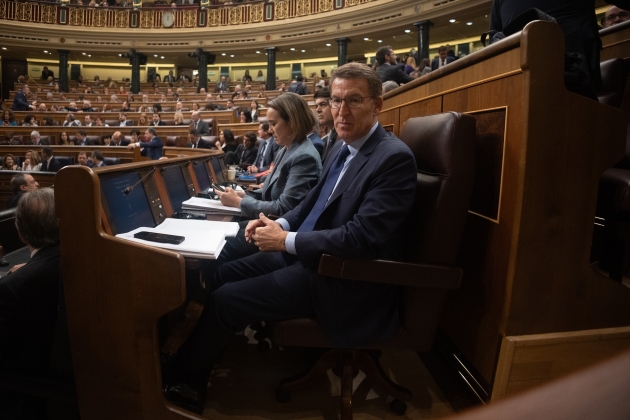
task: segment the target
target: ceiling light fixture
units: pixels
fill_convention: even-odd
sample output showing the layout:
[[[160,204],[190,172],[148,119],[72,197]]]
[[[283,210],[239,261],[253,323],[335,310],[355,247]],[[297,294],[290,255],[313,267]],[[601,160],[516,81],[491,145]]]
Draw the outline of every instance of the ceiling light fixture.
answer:
[[[46,50],[42,51],[45,53],[48,53],[48,51]]]
[[[471,22],[467,22],[468,27],[469,26],[473,25],[473,23]]]
[[[232,58],[235,56],[232,54],[229,56]]]
[[[159,58],[163,59],[166,57],[162,56]]]
[[[326,46],[329,47],[332,45],[329,43],[327,43]]]
[[[377,40],[378,43],[382,43],[384,41],[380,40]]]
[[[411,31],[410,29],[407,29],[403,32],[408,33],[412,32]]]
[[[364,41],[369,41],[369,38],[365,37],[367,38],[364,38]]]
[[[256,51],[256,54],[260,54],[261,52],[260,51]]]
[[[158,54],[154,54],[154,57],[158,58],[156,57],[160,56]]]
[[[456,21],[456,19],[450,19],[449,22],[451,23],[455,23]]]
[[[226,56],[226,53],[222,53],[222,56]]]
[[[84,53],[83,51],[82,55],[86,55],[85,51]]]
[[[295,48],[293,47],[290,48],[291,51],[295,51]]]

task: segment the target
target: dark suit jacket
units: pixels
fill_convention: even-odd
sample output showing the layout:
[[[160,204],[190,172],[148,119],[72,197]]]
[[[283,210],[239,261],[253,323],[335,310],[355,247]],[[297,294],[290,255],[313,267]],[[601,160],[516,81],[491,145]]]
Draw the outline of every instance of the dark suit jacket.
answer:
[[[50,162],[43,161],[42,164],[41,171],[56,172],[62,168],[62,164],[53,156]]]
[[[218,92],[229,91],[229,87],[227,83],[223,82],[217,82],[215,88],[215,92]]]
[[[319,154],[321,159],[321,157],[324,149],[324,143],[317,133],[313,132],[314,133],[309,134],[307,138],[311,141],[313,145]]]
[[[277,154],[277,161],[272,172],[267,178],[262,189],[247,194],[241,202],[241,212],[243,217],[250,218],[257,218],[260,212],[267,214],[282,215],[296,206],[303,200],[306,195],[317,183],[321,174],[321,162],[317,151],[309,140],[307,139],[301,143],[293,143],[287,151],[283,146]]]
[[[437,58],[433,60],[431,66],[432,70],[435,70],[439,68],[439,58]],[[446,58],[446,64],[452,63],[452,62],[456,60],[454,57],[448,56]]]
[[[238,144],[236,151],[236,155],[239,165],[243,165],[252,164],[255,159],[257,155],[258,150],[255,146],[250,148],[245,148],[244,144]]]
[[[148,142],[140,142],[140,148],[146,150],[146,156],[154,160],[158,160],[162,156],[163,144],[161,140],[156,136]]]
[[[378,66],[376,70],[382,82],[390,81],[394,81],[399,84],[404,83],[408,83],[414,80],[411,76],[407,75],[400,66],[395,66],[388,63],[383,64]]]
[[[399,329],[397,286],[337,279],[322,276],[316,273],[321,255],[326,253],[345,258],[379,258],[396,259],[401,257],[403,233],[415,199],[416,189],[416,161],[410,149],[392,134],[385,131],[380,125],[352,160],[318,220],[313,231],[297,233],[295,244],[298,258],[305,270],[304,276],[310,276],[313,302],[318,321],[329,338],[337,345],[354,347],[390,338]],[[323,170],[321,180],[297,207],[283,216],[293,232],[297,230],[312,209],[317,200],[330,168],[344,142],[337,142],[331,151]]]
[[[126,139],[123,138],[120,143],[121,144],[117,145],[112,142],[110,142],[110,144],[108,146],[127,146],[130,144],[130,140]]]
[[[131,126],[134,124],[131,121],[127,120],[125,120],[124,126]],[[120,123],[120,121],[117,126],[121,126]]]
[[[210,130],[208,122],[199,119],[197,129],[199,131],[200,135],[208,135],[210,134]],[[190,125],[190,129],[195,129],[195,124],[193,121]]]
[[[160,120],[156,125],[155,122],[151,122],[150,126],[164,126],[167,124],[164,121]]]
[[[21,90],[17,92],[16,92],[13,103],[12,108],[13,111],[25,111],[29,110],[30,105],[27,100],[26,96]]]
[[[16,207],[20,198],[27,192],[25,191],[21,191],[12,196],[7,203],[6,207],[7,209]]]
[[[60,265],[60,254],[58,245],[41,248],[27,264],[15,272],[0,279],[0,348],[0,364],[3,368],[30,369],[40,369],[47,366],[56,321],[59,291]]]
[[[264,150],[262,141],[258,146],[258,154],[254,162],[258,162],[260,154],[264,152],[264,157],[262,166],[258,168],[259,172],[263,172],[269,169],[269,167],[274,160],[277,153],[280,148],[275,141],[276,140],[272,137],[266,151]]]
[[[200,148],[209,149],[214,148],[213,144],[212,143],[208,141],[203,139],[199,139],[197,147]],[[192,147],[192,143],[190,142],[188,143],[187,143],[186,147]]]

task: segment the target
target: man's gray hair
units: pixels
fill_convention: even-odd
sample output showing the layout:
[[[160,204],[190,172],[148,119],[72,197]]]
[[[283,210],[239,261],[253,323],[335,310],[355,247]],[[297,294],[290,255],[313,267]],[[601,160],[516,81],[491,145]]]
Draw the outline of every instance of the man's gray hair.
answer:
[[[48,245],[59,244],[59,232],[58,221],[55,212],[54,191],[49,188],[44,188],[31,191],[24,194],[19,201],[16,210],[16,227],[22,239],[33,248],[41,248]]]
[[[37,131],[32,131],[30,135],[33,136],[35,136],[40,137],[40,133]]]
[[[384,94],[395,89],[399,87],[399,85],[394,81],[390,80],[382,83],[382,90],[383,94]]]

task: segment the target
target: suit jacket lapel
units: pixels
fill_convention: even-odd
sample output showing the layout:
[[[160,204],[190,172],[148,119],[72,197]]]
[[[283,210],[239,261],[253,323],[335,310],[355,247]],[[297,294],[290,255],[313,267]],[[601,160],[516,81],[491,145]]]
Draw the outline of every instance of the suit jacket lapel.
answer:
[[[360,149],[356,156],[353,157],[349,165],[327,203],[326,208],[346,191],[362,168],[367,163],[374,148],[384,136],[384,130],[379,124],[375,131]],[[327,161],[328,166],[330,167],[331,162]],[[337,152],[332,155],[336,158]]]
[[[285,163],[286,159],[286,155],[290,152],[284,146],[276,156],[276,159],[279,163],[275,165],[271,175],[265,183],[263,194],[263,197],[266,191],[270,191],[272,185],[276,182],[282,167]]]

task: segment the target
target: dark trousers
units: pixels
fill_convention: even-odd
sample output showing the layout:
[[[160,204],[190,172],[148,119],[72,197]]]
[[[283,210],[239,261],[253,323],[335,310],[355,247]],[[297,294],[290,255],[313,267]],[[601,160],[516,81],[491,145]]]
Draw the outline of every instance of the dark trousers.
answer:
[[[291,256],[278,252],[268,253],[260,252],[220,266],[215,275],[214,291],[210,293],[208,302],[193,332],[177,354],[182,364],[181,369],[189,371],[207,370],[222,354],[235,332],[241,331],[249,325],[264,321],[275,321],[315,316],[311,295],[311,281],[318,274],[310,270],[306,270],[299,261]]]

